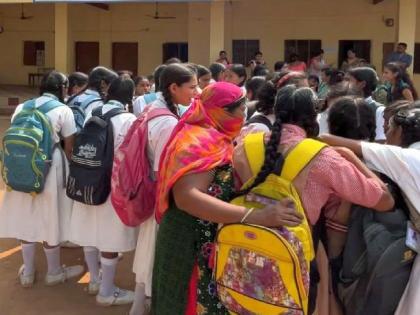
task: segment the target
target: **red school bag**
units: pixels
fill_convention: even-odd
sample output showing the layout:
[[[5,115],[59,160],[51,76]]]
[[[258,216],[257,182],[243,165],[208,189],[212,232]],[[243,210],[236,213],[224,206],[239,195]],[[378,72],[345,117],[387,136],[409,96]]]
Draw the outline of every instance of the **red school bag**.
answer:
[[[148,121],[160,116],[171,116],[179,119],[166,108],[157,108],[153,109],[150,106],[145,108],[144,112],[139,116],[130,128],[123,141],[114,155],[114,160],[111,183],[111,201],[116,212],[122,222],[126,225],[132,227],[137,226],[149,218],[154,212],[156,189],[156,183],[152,178],[150,165],[147,153],[148,141],[148,130],[147,125]]]

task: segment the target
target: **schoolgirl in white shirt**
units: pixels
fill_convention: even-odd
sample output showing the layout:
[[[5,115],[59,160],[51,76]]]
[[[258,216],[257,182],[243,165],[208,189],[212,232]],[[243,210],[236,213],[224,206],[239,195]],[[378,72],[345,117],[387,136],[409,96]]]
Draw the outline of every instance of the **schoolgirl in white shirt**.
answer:
[[[136,275],[136,282],[135,299],[129,315],[143,315],[146,311],[146,297],[151,297],[151,291],[154,256],[156,238],[158,227],[154,215],[140,226],[140,230],[133,267],[133,271]],[[159,93],[157,100],[151,104],[152,108],[166,108],[175,115],[179,117],[178,104],[186,106],[190,105],[192,98],[196,95],[198,83],[196,74],[191,67],[187,67],[180,64],[172,64],[165,67],[160,76],[160,85],[161,93]],[[177,118],[168,115],[155,118],[148,122],[148,143],[147,150],[149,161],[154,173],[154,177],[157,178],[159,167],[160,158],[173,130],[178,122]]]
[[[88,293],[96,296],[97,303],[102,306],[129,304],[133,301],[133,292],[116,287],[114,281],[118,260],[118,253],[135,250],[137,238],[137,229],[125,226],[119,219],[113,207],[109,196],[104,204],[93,206],[74,201],[72,215],[70,223],[70,241],[83,246],[86,261],[90,274],[90,281],[88,289]],[[110,84],[106,101],[102,108],[102,115],[115,108],[124,109],[125,104],[131,101],[134,93],[134,82],[128,77],[121,77],[116,79]],[[132,114],[127,112],[115,116],[111,118],[114,140],[114,152],[118,148],[136,117]],[[100,263],[103,273],[100,275],[98,256],[101,252]],[[90,118],[91,114],[86,115],[86,121]]]
[[[22,245],[23,264],[19,270],[19,277],[22,287],[31,287],[35,279],[35,246],[37,242],[42,242],[46,256],[48,269],[45,279],[45,284],[50,286],[63,282],[68,279],[79,276],[83,271],[83,267],[79,265],[70,267],[62,267],[60,261],[60,243],[67,240],[69,236],[68,226],[70,221],[72,202],[66,195],[64,185],[66,181],[64,171],[67,167],[67,162],[58,148],[53,151],[51,168],[48,173],[43,191],[35,196],[20,191],[6,191],[0,209],[0,238],[16,238],[20,240]],[[64,105],[57,107],[46,113],[52,127],[53,142],[59,145],[60,139],[64,139],[64,149],[67,157],[70,157],[76,130],[73,114],[70,108]],[[35,106],[39,107],[51,100],[57,100],[63,103],[67,91],[68,83],[66,75],[53,71],[44,76],[41,82],[40,91],[41,96],[35,100]],[[20,104],[16,109],[12,119],[22,110],[24,104]]]

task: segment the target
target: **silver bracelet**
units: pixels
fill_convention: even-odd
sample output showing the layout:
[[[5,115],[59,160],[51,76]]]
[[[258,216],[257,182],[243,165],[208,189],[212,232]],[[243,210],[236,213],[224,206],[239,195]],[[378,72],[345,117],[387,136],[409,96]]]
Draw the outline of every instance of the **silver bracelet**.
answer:
[[[244,222],[255,209],[256,208],[250,208],[242,218],[240,222],[240,223],[244,223]]]

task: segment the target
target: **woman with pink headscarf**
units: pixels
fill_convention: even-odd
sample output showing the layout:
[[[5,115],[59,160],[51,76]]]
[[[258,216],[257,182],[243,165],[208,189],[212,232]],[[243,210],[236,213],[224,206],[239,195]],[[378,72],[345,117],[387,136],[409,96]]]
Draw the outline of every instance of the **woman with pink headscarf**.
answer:
[[[152,297],[152,312],[159,315],[174,314],[227,314],[226,310],[217,298],[215,284],[212,280],[212,270],[209,265],[218,223],[230,223],[245,222],[267,226],[298,225],[302,219],[294,210],[279,203],[254,212],[244,207],[227,203],[233,196],[232,156],[233,152],[233,140],[239,133],[245,117],[245,99],[241,88],[226,82],[219,82],[205,88],[178,124],[161,158],[158,185],[158,195],[156,211],[160,226],[157,239],[153,276]]]

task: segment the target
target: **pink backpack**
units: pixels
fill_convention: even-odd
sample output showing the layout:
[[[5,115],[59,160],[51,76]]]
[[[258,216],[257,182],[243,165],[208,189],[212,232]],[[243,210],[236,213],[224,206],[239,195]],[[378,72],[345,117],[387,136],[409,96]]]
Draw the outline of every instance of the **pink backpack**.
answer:
[[[122,222],[126,225],[132,227],[137,226],[150,217],[154,212],[156,189],[156,182],[152,180],[149,160],[147,155],[148,137],[148,130],[147,125],[148,121],[160,116],[172,116],[178,118],[167,109],[152,109],[149,105],[130,128],[123,141],[114,156],[114,161],[111,184],[111,201],[117,214]]]

